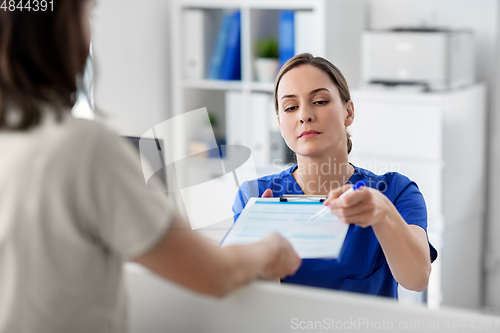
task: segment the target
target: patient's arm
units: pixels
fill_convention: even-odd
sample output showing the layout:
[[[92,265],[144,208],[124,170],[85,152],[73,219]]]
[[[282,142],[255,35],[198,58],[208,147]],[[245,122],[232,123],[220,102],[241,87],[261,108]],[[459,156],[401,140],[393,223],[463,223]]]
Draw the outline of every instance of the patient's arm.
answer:
[[[270,279],[281,278],[295,273],[302,262],[287,240],[277,233],[270,234],[260,241],[254,244],[229,246],[221,248],[210,243],[197,233],[191,230],[180,216],[175,216],[170,229],[159,243],[147,253],[134,260],[165,278],[197,292],[220,297],[260,275]]]

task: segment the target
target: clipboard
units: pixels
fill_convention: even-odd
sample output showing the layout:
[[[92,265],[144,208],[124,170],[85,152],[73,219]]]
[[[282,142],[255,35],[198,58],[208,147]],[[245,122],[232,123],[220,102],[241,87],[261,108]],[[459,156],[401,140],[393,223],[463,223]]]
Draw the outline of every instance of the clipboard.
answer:
[[[279,202],[299,201],[313,201],[324,202],[325,199],[326,201],[326,196],[322,195],[306,195],[294,194],[291,194],[287,195],[282,195],[278,198],[280,198]]]
[[[340,259],[345,245],[345,240],[350,226],[342,222],[334,215],[329,212],[311,223],[307,223],[309,218],[324,207],[322,203],[326,196],[287,195],[277,198],[251,198],[236,221],[221,242],[221,247],[236,244],[246,244],[258,241],[264,237],[270,232],[278,232],[288,240],[302,259]]]

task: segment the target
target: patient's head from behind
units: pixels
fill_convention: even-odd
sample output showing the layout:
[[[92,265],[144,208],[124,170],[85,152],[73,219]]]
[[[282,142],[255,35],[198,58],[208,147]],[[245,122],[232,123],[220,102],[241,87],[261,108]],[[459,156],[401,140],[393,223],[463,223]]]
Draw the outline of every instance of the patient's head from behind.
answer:
[[[30,129],[41,121],[41,105],[49,104],[60,117],[64,110],[74,106],[79,85],[78,77],[82,75],[84,70],[89,51],[90,39],[90,29],[89,16],[94,0],[55,0],[53,6],[39,7],[39,11],[15,10],[0,11],[0,129],[5,128],[20,130]],[[17,116],[15,121],[11,121],[9,110],[15,110]]]

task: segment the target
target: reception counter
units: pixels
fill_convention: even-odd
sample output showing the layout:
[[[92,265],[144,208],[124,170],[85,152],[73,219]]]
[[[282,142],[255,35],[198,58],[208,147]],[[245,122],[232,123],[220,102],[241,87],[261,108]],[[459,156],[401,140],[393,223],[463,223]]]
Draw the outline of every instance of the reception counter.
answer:
[[[212,333],[230,332],[247,333],[262,332],[331,331],[382,332],[389,331],[430,332],[468,332],[475,331],[500,332],[500,317],[451,308],[442,308],[438,310],[431,310],[423,306],[405,305],[389,299],[320,289],[257,281],[239,289],[224,299],[217,299],[197,295],[163,280],[136,265],[128,264],[126,270],[127,283],[130,299],[129,315],[132,333],[181,332],[197,332]]]

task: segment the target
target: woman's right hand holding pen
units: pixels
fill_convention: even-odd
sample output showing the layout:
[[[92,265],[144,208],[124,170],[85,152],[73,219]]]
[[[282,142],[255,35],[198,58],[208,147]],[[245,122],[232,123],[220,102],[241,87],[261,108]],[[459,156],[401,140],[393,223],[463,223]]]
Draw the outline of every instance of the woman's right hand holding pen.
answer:
[[[331,191],[323,204],[330,207],[332,214],[334,214],[343,222],[357,225],[364,228],[381,224],[387,223],[388,217],[397,212],[393,204],[387,198],[384,194],[376,189],[357,184],[353,186],[349,184]]]
[[[330,192],[324,204],[331,208],[331,212],[339,217],[341,221],[359,226],[363,228],[372,227],[376,237],[381,246],[392,273],[398,283],[408,290],[423,291],[427,287],[431,268],[428,240],[425,230],[419,226],[407,224],[394,205],[384,194],[376,189],[363,186],[342,198],[341,194],[347,191],[351,185],[346,185]]]

